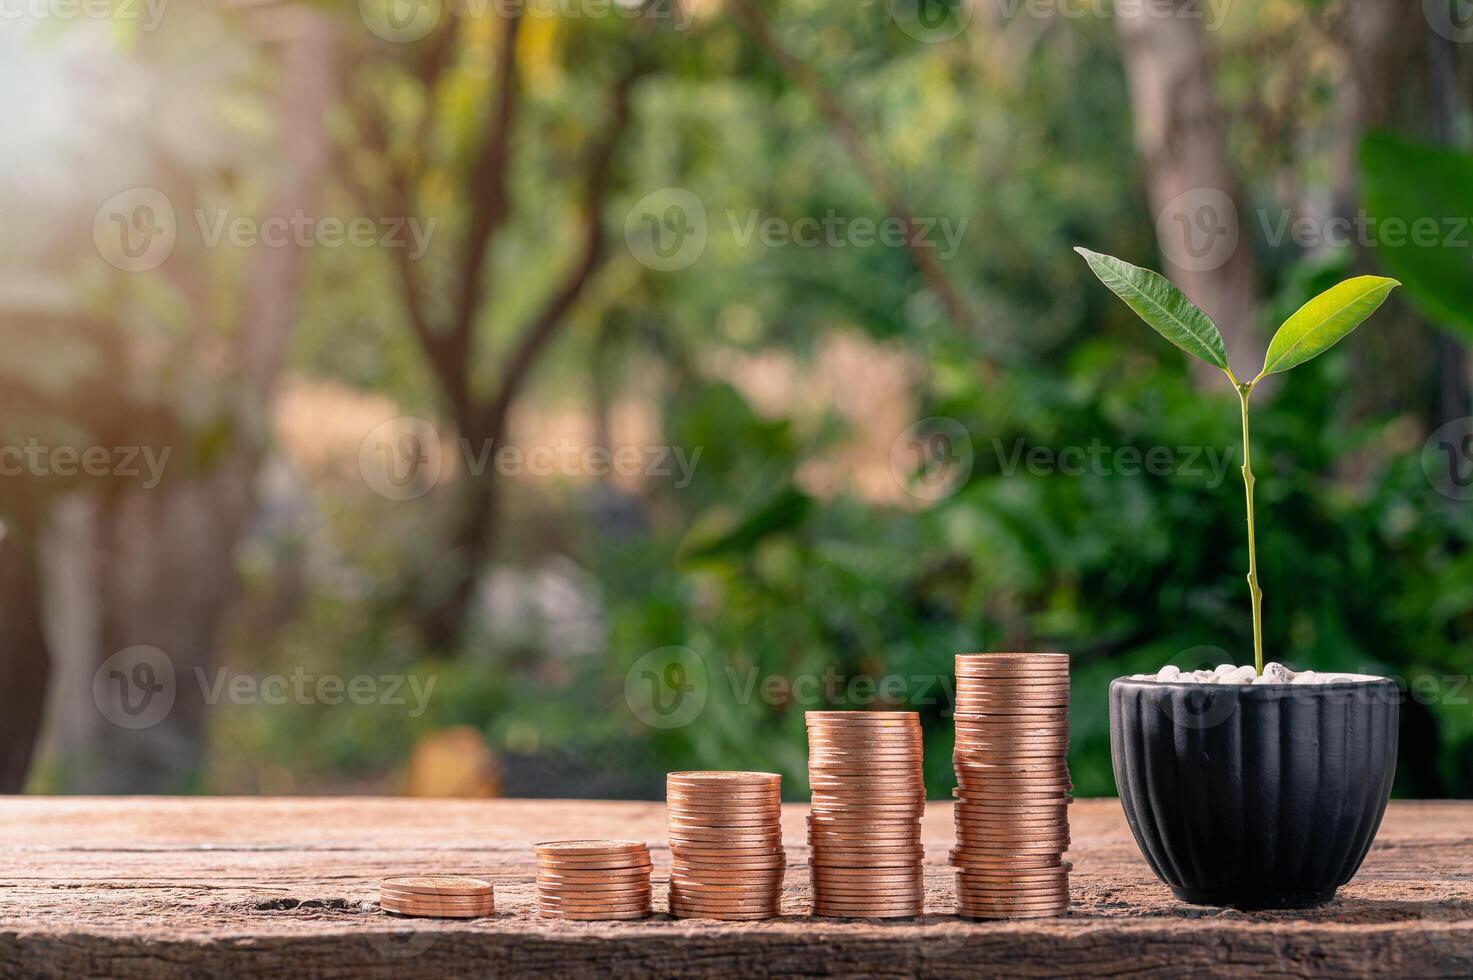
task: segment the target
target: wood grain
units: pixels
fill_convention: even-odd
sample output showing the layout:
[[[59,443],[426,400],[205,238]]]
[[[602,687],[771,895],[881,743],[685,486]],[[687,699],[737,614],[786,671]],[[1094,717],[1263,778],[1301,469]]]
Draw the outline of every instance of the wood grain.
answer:
[[[393,799],[14,798],[0,801],[4,862],[0,867],[0,977],[379,977],[651,975],[700,976],[826,974],[957,976],[1369,976],[1467,977],[1473,974],[1473,803],[1394,803],[1363,870],[1332,905],[1306,912],[1249,914],[1182,905],[1155,880],[1137,853],[1116,800],[1081,801],[1073,807],[1074,908],[1067,918],[1003,923],[967,923],[950,916],[953,890],[946,856],[954,835],[950,804],[932,802],[926,818],[927,918],[882,925],[810,918],[802,804],[784,807],[790,864],[782,919],[752,925],[672,920],[662,914],[641,923],[576,923],[541,919],[532,910],[535,841],[585,836],[633,838],[649,841],[659,882],[668,866],[662,804],[583,801],[436,801]],[[408,920],[385,915],[375,904],[377,881],[386,874],[465,871],[494,880],[498,915],[475,921]],[[656,884],[656,908],[664,907],[663,886]]]

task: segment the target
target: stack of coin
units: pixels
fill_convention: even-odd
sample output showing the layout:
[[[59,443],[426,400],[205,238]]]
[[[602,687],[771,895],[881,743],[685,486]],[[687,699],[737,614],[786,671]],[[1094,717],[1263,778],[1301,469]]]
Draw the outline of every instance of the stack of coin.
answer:
[[[428,917],[472,918],[495,914],[493,885],[485,880],[469,877],[443,875],[392,876],[382,880],[380,886],[380,906],[383,911],[409,916]]]
[[[885,711],[810,711],[806,713],[809,744],[809,776],[812,793],[809,834],[815,915],[835,917],[892,918],[920,916],[924,909],[924,883],[921,821],[925,804],[922,737],[917,713]]]
[[[673,917],[752,920],[778,916],[785,866],[781,826],[781,776],[773,772],[675,772],[667,775],[667,807],[671,868],[668,909]]]
[[[958,782],[955,812],[958,840],[950,862],[957,867],[957,913],[966,918],[990,919],[1046,917],[1065,913],[1069,907],[1068,863],[1062,858],[1069,845],[1068,807],[1072,785],[1067,767],[1069,662],[1066,654],[976,654],[956,656],[955,766]]]
[[[652,866],[646,844],[638,841],[604,840],[579,840],[539,843],[535,848],[538,861],[537,888],[538,909],[543,916],[570,919],[594,920],[640,919],[650,915],[652,893],[650,877]]]

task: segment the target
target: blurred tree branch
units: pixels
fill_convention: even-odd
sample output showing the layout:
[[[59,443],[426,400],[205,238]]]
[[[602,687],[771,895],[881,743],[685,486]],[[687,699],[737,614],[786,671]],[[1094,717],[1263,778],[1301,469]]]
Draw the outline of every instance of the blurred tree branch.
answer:
[[[517,333],[488,396],[477,396],[474,389],[478,328],[494,291],[494,270],[486,259],[514,210],[509,190],[512,144],[523,99],[517,44],[523,17],[520,7],[503,12],[493,75],[486,90],[485,132],[461,181],[469,216],[456,263],[452,303],[441,319],[429,312],[413,260],[404,249],[394,250],[402,296],[410,325],[463,440],[478,452],[499,449],[507,435],[509,415],[536,366],[603,263],[606,253],[603,217],[615,153],[631,121],[631,93],[647,69],[634,46],[629,48],[629,63],[611,86],[605,124],[592,139],[582,162],[576,258],[538,310]],[[461,480],[449,542],[447,594],[435,598],[420,619],[425,642],[440,652],[452,652],[464,635],[476,579],[494,541],[500,496],[495,472],[467,473]],[[361,95],[353,106],[363,144],[390,167],[382,193],[350,179],[350,189],[375,215],[413,216],[413,191],[425,177],[426,162],[418,152],[408,167],[396,167],[383,107]],[[425,146],[434,122],[434,89],[450,60],[460,31],[456,18],[431,38],[417,65],[416,77],[426,90],[426,111],[416,122],[416,151]]]
[[[941,304],[957,329],[973,336],[977,326],[971,311],[932,248],[918,240],[914,213],[892,179],[875,158],[859,128],[842,104],[812,68],[790,52],[774,34],[765,15],[752,0],[729,0],[730,9],[752,38],[780,68],[790,81],[801,89],[817,109],[834,137],[846,150],[888,212],[904,224],[908,252],[927,287]]]
[[[1201,19],[1186,8],[1192,0],[1175,0],[1179,8],[1171,13],[1139,5],[1122,6],[1113,13],[1129,84],[1137,146],[1144,165],[1146,188],[1167,273],[1183,292],[1215,320],[1222,332],[1230,362],[1243,370],[1262,357],[1257,327],[1261,288],[1251,245],[1247,212],[1239,206],[1238,181],[1228,152],[1222,117],[1214,90],[1213,62]],[[1199,382],[1220,383],[1215,368],[1198,369]],[[1230,251],[1225,236],[1233,235]],[[1205,243],[1205,253],[1193,254]],[[1163,237],[1163,225],[1172,230]]]

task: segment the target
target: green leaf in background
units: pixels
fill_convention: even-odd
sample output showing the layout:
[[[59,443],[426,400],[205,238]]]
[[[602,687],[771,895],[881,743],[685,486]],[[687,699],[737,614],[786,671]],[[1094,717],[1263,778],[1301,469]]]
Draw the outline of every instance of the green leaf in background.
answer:
[[[1381,268],[1405,283],[1408,296],[1424,315],[1441,326],[1473,338],[1473,185],[1473,154],[1443,149],[1382,132],[1367,135],[1359,149],[1363,205],[1372,220],[1373,254]]]
[[[1360,276],[1339,283],[1307,302],[1280,327],[1271,341],[1260,377],[1290,369],[1322,353],[1347,335],[1380,306],[1392,289],[1399,284],[1396,280],[1377,276]]]
[[[1076,247],[1075,251],[1083,256],[1096,276],[1162,336],[1186,352],[1225,371],[1229,370],[1223,338],[1212,320],[1163,276],[1107,255]]]

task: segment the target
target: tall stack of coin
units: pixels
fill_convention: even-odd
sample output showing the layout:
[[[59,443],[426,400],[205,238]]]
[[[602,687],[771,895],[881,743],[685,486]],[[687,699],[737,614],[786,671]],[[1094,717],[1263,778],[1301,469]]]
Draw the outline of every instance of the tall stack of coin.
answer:
[[[776,773],[699,771],[670,773],[667,777],[667,811],[671,866],[668,909],[673,917],[753,920],[778,916],[785,866],[781,824],[781,775]]]
[[[1069,845],[1068,807],[1072,786],[1067,765],[1069,677],[1069,660],[1067,654],[1008,654],[956,655],[955,768],[958,781],[955,815],[958,837],[950,862],[957,867],[957,913],[963,917],[986,919],[1047,917],[1067,912],[1070,902],[1067,862],[1062,858]]]
[[[579,840],[540,843],[535,846],[538,863],[537,888],[538,910],[547,917],[588,920],[640,919],[650,915],[652,892],[650,878],[652,866],[646,844],[638,841],[602,840]]]
[[[809,837],[815,915],[837,917],[893,918],[920,916],[924,909],[924,883],[921,821],[925,804],[922,737],[918,714],[911,712],[881,711],[810,711],[806,713],[809,744],[809,776],[812,792]]]
[[[411,875],[385,878],[380,883],[380,907],[384,911],[407,916],[428,917],[471,918],[495,914],[493,885],[489,882],[478,878],[449,875]]]

